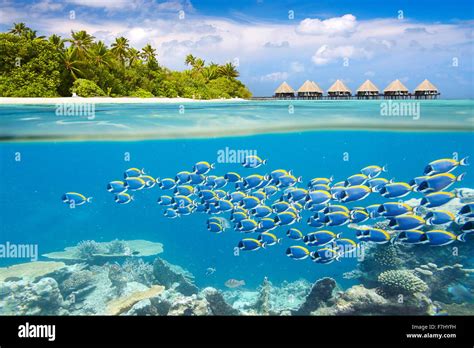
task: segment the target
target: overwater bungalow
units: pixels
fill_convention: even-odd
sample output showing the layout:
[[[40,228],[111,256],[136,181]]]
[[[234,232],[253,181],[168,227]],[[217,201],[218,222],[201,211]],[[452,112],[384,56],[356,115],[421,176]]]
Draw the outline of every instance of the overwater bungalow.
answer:
[[[384,89],[384,98],[387,99],[405,99],[409,98],[409,93],[408,89],[404,86],[400,80],[397,79],[393,81]]]
[[[274,92],[274,97],[277,98],[290,99],[295,97],[295,92],[292,87],[287,84],[285,80]]]
[[[356,95],[358,99],[378,99],[380,92],[380,91],[370,80],[366,80],[365,82],[360,85],[356,91]]]
[[[306,80],[300,88],[298,89],[297,94],[298,98],[305,99],[321,99],[323,94],[323,92],[319,86],[314,82],[312,81]]]
[[[436,99],[438,95],[440,95],[437,88],[428,80],[426,79],[422,82],[415,88],[414,93],[416,99]]]
[[[351,95],[351,90],[340,80],[336,80],[332,86],[328,89],[328,95],[329,99],[350,99]]]

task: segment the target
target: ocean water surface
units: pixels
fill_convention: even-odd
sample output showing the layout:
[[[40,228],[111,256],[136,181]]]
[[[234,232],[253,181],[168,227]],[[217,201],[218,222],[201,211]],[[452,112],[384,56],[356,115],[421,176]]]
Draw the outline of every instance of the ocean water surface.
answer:
[[[195,275],[197,285],[221,288],[228,278],[243,279],[249,288],[256,288],[266,276],[275,284],[304,278],[311,282],[326,276],[332,277],[346,289],[356,281],[343,278],[343,273],[353,270],[358,260],[349,258],[326,265],[313,263],[309,260],[295,261],[285,255],[286,248],[297,243],[285,237],[286,227],[280,227],[274,231],[283,243],[253,252],[234,252],[239,240],[246,236],[231,229],[219,234],[210,233],[206,227],[207,214],[197,213],[173,219],[163,217],[163,208],[156,203],[158,197],[164,193],[157,187],[134,192],[134,201],[126,205],[115,204],[113,195],[105,190],[108,182],[122,179],[124,170],[131,167],[142,168],[155,178],[174,177],[178,171],[190,170],[197,161],[215,162],[214,176],[233,171],[245,176],[256,173],[265,174],[277,169],[286,169],[303,178],[302,188],[313,177],[334,177],[334,182],[341,181],[372,164],[387,166],[389,172],[381,174],[387,178],[405,182],[423,174],[424,167],[431,161],[442,158],[474,156],[473,101],[421,101],[419,116],[380,116],[380,104],[387,101],[373,101],[293,101],[261,102],[122,105],[98,104],[93,118],[56,115],[56,105],[0,105],[0,137],[4,140],[0,145],[0,233],[4,242],[37,244],[42,254],[72,246],[82,240],[109,241],[115,239],[143,239],[164,243],[164,258],[185,268]],[[219,152],[236,150],[253,151],[268,163],[256,169],[245,168],[239,163],[219,162]],[[71,190],[93,198],[92,202],[71,209],[61,201],[61,196]],[[474,173],[466,166],[455,173],[468,172],[463,181],[452,187],[474,188]],[[373,194],[361,202],[348,203],[348,207],[365,206],[386,201],[378,195]],[[354,240],[355,231],[343,226],[330,229]],[[300,222],[290,227],[299,227],[305,233],[316,230],[306,224],[307,215]],[[9,265],[22,260],[0,258],[1,266]],[[209,266],[217,270],[212,276],[205,275]],[[422,197],[422,193],[413,193],[405,199]],[[224,189],[228,191],[233,189],[230,183]]]

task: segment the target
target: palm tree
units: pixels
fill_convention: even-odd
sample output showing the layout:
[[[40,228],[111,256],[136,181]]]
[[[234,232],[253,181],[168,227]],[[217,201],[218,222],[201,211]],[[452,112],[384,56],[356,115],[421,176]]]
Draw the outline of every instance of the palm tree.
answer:
[[[148,62],[146,63],[156,62],[156,49],[154,49],[149,43],[142,48],[142,57]]]
[[[185,59],[185,64],[189,66],[194,66],[196,59],[192,54],[188,54]]]
[[[28,27],[26,27],[25,23],[21,22],[19,23],[14,23],[12,28],[9,32],[9,33],[21,36],[22,35],[27,31],[30,30]]]
[[[206,82],[210,82],[209,81],[217,78],[218,77],[219,77],[218,69],[218,65],[213,63],[211,63],[208,67],[204,68],[204,69],[202,72],[203,77],[205,78]]]
[[[106,45],[102,41],[98,41],[98,42],[93,44],[90,49],[89,48],[88,55],[89,59],[93,62],[93,64],[99,67],[105,66],[109,66],[111,62],[111,58],[110,51],[108,50]]]
[[[220,75],[228,79],[236,78],[240,75],[239,74],[235,67],[232,63],[229,62],[224,65],[219,67],[218,71]]]
[[[203,59],[199,58],[197,59],[196,59],[193,65],[193,68],[195,71],[202,72],[203,69],[205,65],[205,61]]]
[[[45,36],[37,36],[37,32],[36,30],[32,30],[28,28],[25,32],[23,32],[22,36],[29,40],[33,41],[34,40],[44,40]]]
[[[118,37],[120,38],[116,38],[115,42],[111,45],[112,49],[111,50],[112,52],[122,63],[123,64],[126,57],[127,57],[129,49],[129,40],[124,37]]]
[[[140,57],[141,57],[140,51],[134,48],[130,48],[128,52],[129,64],[131,66],[136,62],[140,61]]]
[[[77,53],[79,58],[84,58],[87,54],[88,49],[90,48],[94,41],[94,37],[83,30],[76,32],[72,31],[71,36],[72,38],[67,41],[71,42],[71,46]]]
[[[66,49],[62,54],[63,63],[66,69],[70,73],[73,78],[73,79],[77,79],[77,74],[81,74],[82,72],[79,67],[81,63],[81,62],[78,58],[78,54],[76,49],[75,49],[71,46]]]
[[[57,50],[61,50],[64,49],[64,44],[65,40],[60,37],[59,35],[54,34],[50,36],[48,40]]]

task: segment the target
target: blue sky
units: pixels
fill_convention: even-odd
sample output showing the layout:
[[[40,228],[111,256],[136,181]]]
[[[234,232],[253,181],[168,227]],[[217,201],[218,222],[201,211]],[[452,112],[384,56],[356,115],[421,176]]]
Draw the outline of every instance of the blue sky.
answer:
[[[411,90],[426,77],[437,86],[445,98],[474,98],[473,43],[474,5],[473,1],[356,1],[347,0],[331,1],[296,1],[244,0],[239,1],[183,0],[73,0],[55,1],[49,0],[27,1],[0,0],[0,30],[11,28],[12,23],[22,21],[44,35],[59,33],[67,37],[71,30],[85,30],[109,44],[118,36],[123,35],[131,40],[132,45],[139,48],[149,42],[157,48],[159,62],[173,69],[184,69],[184,56],[189,53],[220,64],[230,60],[238,65],[242,81],[248,85],[254,95],[271,95],[276,87],[284,80],[296,89],[307,79],[315,80],[325,91],[337,79],[342,79],[354,92],[365,79],[371,79],[381,90],[393,79],[398,78]],[[70,11],[74,11],[74,18],[70,18]]]

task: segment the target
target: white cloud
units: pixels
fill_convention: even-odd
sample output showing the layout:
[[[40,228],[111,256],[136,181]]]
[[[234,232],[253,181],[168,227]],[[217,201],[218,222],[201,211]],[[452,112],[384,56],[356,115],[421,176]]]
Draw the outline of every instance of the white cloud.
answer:
[[[185,10],[190,11],[195,10],[189,0],[172,0],[160,2],[145,0],[67,0],[68,3],[86,7],[106,9],[110,11],[129,10],[147,9],[155,11],[166,12],[176,12],[180,10]]]
[[[68,3],[82,6],[95,8],[116,9],[125,9],[136,8],[138,5],[138,1],[130,0],[74,0],[67,0]]]
[[[340,46],[334,47],[330,47],[327,45],[322,45],[316,52],[312,57],[312,61],[317,65],[324,65],[329,63],[335,61],[346,58],[366,57],[370,57],[371,53],[361,48],[357,48],[351,45]]]
[[[49,0],[44,0],[32,5],[31,8],[32,11],[44,12],[55,11],[59,10],[63,8],[63,4]]]
[[[35,12],[30,7],[39,6],[45,8],[54,1],[46,0],[23,6],[0,0],[0,24],[4,30],[9,29],[14,22],[24,22],[42,35],[59,34],[69,38],[71,30],[84,30],[109,44],[118,36],[124,36],[130,39],[131,46],[139,48],[148,43],[156,47],[159,63],[172,69],[183,69],[185,55],[191,53],[206,60],[220,63],[238,58],[240,62],[239,70],[244,83],[252,82],[251,88],[268,87],[268,81],[279,81],[302,71],[310,78],[323,82],[332,77],[353,78],[356,84],[368,69],[375,72],[380,84],[400,76],[409,76],[414,80],[428,78],[445,68],[451,73],[468,76],[469,72],[465,70],[468,64],[461,65],[459,69],[452,69],[450,63],[453,57],[458,57],[460,62],[468,61],[472,54],[472,22],[443,23],[408,19],[401,21],[394,18],[362,20],[350,15],[322,20],[309,18],[297,23],[289,21],[278,23],[247,21],[241,22],[220,17],[208,17],[196,14],[187,16],[185,20],[177,20],[176,3],[191,7],[189,1],[154,2],[150,0],[111,1],[99,0],[89,3],[90,7],[103,8],[108,14],[90,9],[83,9],[86,14],[69,21],[64,13]],[[345,56],[358,64],[357,69],[342,69],[331,62],[341,62]],[[162,12],[169,8],[170,16],[156,10],[161,3]],[[66,0],[70,2],[84,2],[79,0]],[[327,69],[317,69],[327,64]]]
[[[287,76],[289,76],[287,72],[273,72],[260,77],[261,82],[262,81],[269,81],[273,82],[285,80],[289,77]]]
[[[157,9],[161,11],[170,11],[188,10],[186,11],[194,10],[190,1],[184,0],[186,1],[166,1],[162,3],[157,4]]]
[[[264,47],[269,48],[286,48],[290,46],[288,41],[284,41],[280,42],[266,42],[264,45]]]
[[[292,61],[290,65],[290,69],[291,71],[296,73],[303,72],[305,69],[303,64],[297,61]]]
[[[317,35],[328,35],[332,36],[341,35],[346,35],[354,32],[357,25],[356,17],[351,14],[346,14],[345,16],[339,17],[330,18],[325,20],[321,20],[317,18],[307,18],[300,22],[299,26],[297,28],[297,32],[304,34]]]

